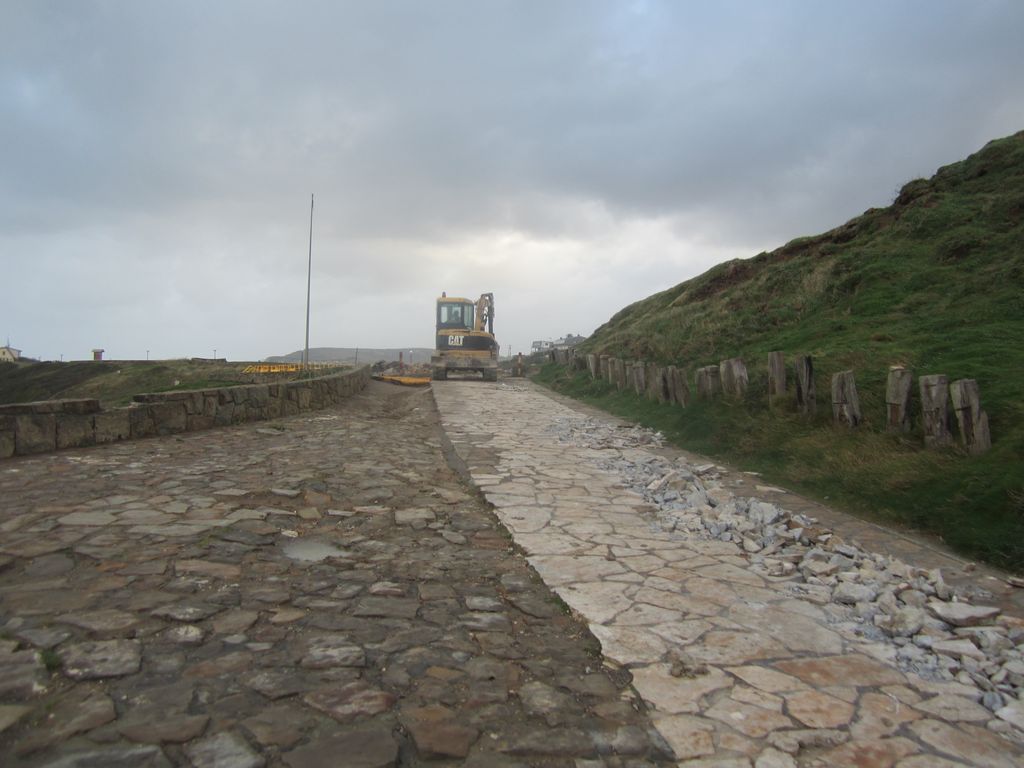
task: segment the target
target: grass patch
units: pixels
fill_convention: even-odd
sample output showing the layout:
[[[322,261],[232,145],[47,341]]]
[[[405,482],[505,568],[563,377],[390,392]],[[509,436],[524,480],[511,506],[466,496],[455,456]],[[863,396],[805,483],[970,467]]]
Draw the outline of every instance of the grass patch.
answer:
[[[39,652],[40,660],[49,673],[53,673],[57,671],[61,668],[63,663],[59,654],[53,649],[45,649]]]
[[[550,603],[558,609],[563,615],[570,616],[572,615],[572,611],[570,607],[560,596],[553,592],[547,599]]]
[[[835,507],[895,527],[924,531],[936,535],[961,554],[1013,571],[1024,572],[1024,465],[1018,459],[1024,446],[1004,441],[982,456],[970,457],[954,448],[942,451],[924,451],[917,435],[899,436],[883,433],[869,423],[855,430],[832,427],[831,413],[820,407],[818,416],[809,421],[797,414],[792,404],[768,411],[766,392],[754,382],[744,402],[697,402],[687,408],[653,402],[589,377],[586,372],[573,372],[550,363],[534,379],[556,391],[662,432],[673,445],[731,463],[743,470],[760,472],[767,482],[780,484]],[[881,421],[880,408],[875,424]]]
[[[135,394],[222,387],[253,383],[255,376],[242,372],[248,363],[227,363],[195,362],[185,359],[160,361],[103,361],[12,363],[0,363],[0,403],[15,403],[57,399],[96,398],[107,408],[127,405]]]
[[[158,392],[179,391],[218,388],[236,386],[241,382],[235,380],[213,379],[198,379],[198,380],[183,382],[153,389],[152,392]]]

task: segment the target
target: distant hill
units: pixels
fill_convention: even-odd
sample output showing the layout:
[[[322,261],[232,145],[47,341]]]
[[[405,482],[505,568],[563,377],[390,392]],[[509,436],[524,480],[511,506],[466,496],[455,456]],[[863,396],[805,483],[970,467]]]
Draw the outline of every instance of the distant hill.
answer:
[[[309,349],[309,356],[310,362],[352,362],[371,363],[381,361],[398,361],[399,353],[403,353],[403,358],[406,363],[427,363],[434,350],[427,348],[419,348],[411,347],[387,349],[361,348],[341,348],[319,347]],[[304,351],[300,350],[283,356],[274,356],[266,358],[266,362],[276,363],[301,362]]]

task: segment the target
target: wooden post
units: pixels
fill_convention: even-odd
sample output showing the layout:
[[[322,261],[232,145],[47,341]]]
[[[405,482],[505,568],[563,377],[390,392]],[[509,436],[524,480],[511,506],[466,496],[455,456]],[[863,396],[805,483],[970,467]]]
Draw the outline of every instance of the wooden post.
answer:
[[[606,355],[602,355],[598,357],[597,368],[597,377],[605,381],[610,381],[609,364],[610,358]]]
[[[664,403],[671,402],[672,397],[671,392],[670,380],[667,372],[667,368],[662,366],[658,366],[657,371],[657,385],[656,398],[659,403]]]
[[[621,391],[625,389],[627,385],[626,370],[626,363],[620,358],[616,358],[612,361],[614,368],[614,382],[617,390]]]
[[[734,388],[733,375],[730,366],[730,360],[724,360],[719,362],[719,378],[723,395],[730,396],[734,394]]]
[[[951,442],[950,419],[948,407],[949,393],[948,379],[943,373],[919,377],[919,385],[922,413],[922,424],[924,435],[924,440],[926,447],[935,448],[946,446]]]
[[[813,361],[811,356],[799,356],[795,362],[795,368],[796,396],[798,408],[803,415],[811,418],[816,412],[816,391],[813,372]]]
[[[746,391],[748,383],[748,376],[746,367],[742,358],[731,358],[720,362],[720,380],[723,393],[734,398],[742,398]]]
[[[647,363],[645,367],[646,391],[646,396],[651,400],[661,403],[667,401],[665,381],[664,368],[654,363]]]
[[[900,366],[890,366],[888,375],[886,391],[886,407],[887,411],[886,426],[887,430],[893,432],[909,432],[911,428],[910,411],[910,403],[913,375],[910,369]]]
[[[703,399],[710,400],[721,392],[721,386],[720,371],[718,366],[712,365],[698,368],[696,372],[696,384],[697,396]]]
[[[692,400],[691,390],[688,381],[688,373],[686,368],[677,368],[675,380],[675,389],[677,402],[682,407],[688,407]]]
[[[768,393],[770,406],[776,406],[784,400],[787,389],[785,360],[782,351],[774,351],[769,353],[768,366]]]
[[[690,391],[687,380],[685,369],[680,369],[675,366],[668,366],[666,374],[668,379],[672,402],[682,407],[688,406],[690,401]]]
[[[860,424],[862,419],[858,396],[855,383],[853,370],[849,370],[833,374],[831,387],[832,399],[832,405],[834,421],[839,424],[844,424],[852,428]]]
[[[950,394],[963,445],[972,454],[980,454],[992,448],[987,413],[981,409],[979,387],[974,379],[962,379],[950,383]]]
[[[644,395],[646,389],[645,364],[642,360],[633,364],[632,368],[633,374],[633,379],[634,393],[640,396]]]

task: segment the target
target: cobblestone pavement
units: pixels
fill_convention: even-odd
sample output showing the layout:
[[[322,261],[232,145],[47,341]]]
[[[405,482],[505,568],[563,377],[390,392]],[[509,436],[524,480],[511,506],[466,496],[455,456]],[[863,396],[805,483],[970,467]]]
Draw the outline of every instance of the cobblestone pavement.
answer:
[[[635,688],[652,709],[654,722],[683,765],[750,766],[1014,766],[1024,764],[1024,707],[1020,699],[1024,621],[963,599],[993,596],[967,574],[960,574],[960,587],[951,587],[937,570],[926,571],[845,542],[833,532],[769,504],[737,497],[732,477],[690,465],[681,458],[665,476],[642,474],[646,467],[665,465],[648,437],[569,408],[530,384],[446,382],[433,387],[443,426],[466,472],[483,492],[543,580],[588,623],[608,660],[632,672]],[[673,475],[678,482],[674,498],[689,493],[703,500],[695,512],[660,503],[670,496],[656,493]],[[899,549],[932,560],[946,556],[904,542]]]
[[[603,665],[595,640],[538,579],[488,508],[448,466],[431,392],[372,383],[366,392],[335,408],[304,416],[180,437],[132,442],[0,462],[0,765],[69,768],[191,766],[202,768],[459,765],[476,766],[655,766],[675,762],[629,684],[629,673]]]

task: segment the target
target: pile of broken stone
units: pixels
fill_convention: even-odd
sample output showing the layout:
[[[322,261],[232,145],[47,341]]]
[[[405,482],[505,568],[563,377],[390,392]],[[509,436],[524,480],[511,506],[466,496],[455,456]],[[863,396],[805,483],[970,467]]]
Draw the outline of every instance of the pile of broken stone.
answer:
[[[735,543],[747,557],[752,571],[772,582],[781,582],[784,590],[822,606],[835,628],[871,640],[893,644],[895,661],[901,669],[929,680],[956,682],[978,691],[977,699],[998,718],[989,726],[1024,744],[1024,620],[1002,614],[999,608],[976,604],[992,596],[980,588],[953,588],[945,582],[940,569],[923,570],[891,557],[865,551],[855,542],[846,542],[811,517],[790,512],[766,501],[735,496],[720,482],[722,470],[713,464],[691,465],[681,459],[673,462],[646,451],[624,451],[598,465],[621,476],[623,487],[641,494],[657,511],[657,527],[679,535]],[[636,448],[662,445],[662,435],[639,427],[617,428],[583,418],[559,424],[561,441],[588,448]]]

